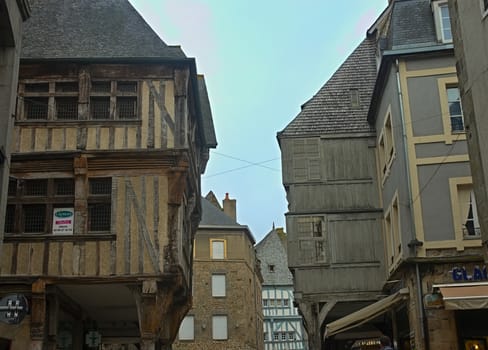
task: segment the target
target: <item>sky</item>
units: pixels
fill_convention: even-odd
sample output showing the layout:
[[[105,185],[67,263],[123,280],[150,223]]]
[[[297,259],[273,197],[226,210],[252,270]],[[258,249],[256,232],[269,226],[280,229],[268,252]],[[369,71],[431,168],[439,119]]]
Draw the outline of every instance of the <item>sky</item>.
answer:
[[[280,151],[276,136],[299,114],[301,105],[313,96],[361,41],[365,38],[366,31],[387,5],[387,0],[161,0],[129,0],[167,45],[180,45],[186,55],[196,59],[198,73],[205,75],[218,145],[212,152],[205,172],[202,176],[202,196],[212,191],[221,202],[227,194],[237,202],[237,222],[242,225],[247,225],[258,243],[274,226],[286,228],[285,217],[287,210],[286,194],[282,184]]]

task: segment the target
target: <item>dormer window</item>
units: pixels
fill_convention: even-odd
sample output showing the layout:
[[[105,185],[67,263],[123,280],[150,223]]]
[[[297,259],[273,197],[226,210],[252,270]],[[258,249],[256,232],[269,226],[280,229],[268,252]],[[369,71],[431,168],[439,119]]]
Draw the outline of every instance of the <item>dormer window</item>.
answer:
[[[437,37],[440,42],[447,43],[452,43],[452,36],[450,16],[447,1],[433,1],[432,6],[433,12],[436,25]]]

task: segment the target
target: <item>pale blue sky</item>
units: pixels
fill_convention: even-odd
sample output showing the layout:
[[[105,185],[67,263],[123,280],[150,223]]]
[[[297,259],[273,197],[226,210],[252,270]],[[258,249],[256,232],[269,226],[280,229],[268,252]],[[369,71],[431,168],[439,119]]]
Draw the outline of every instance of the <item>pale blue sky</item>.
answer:
[[[180,45],[187,56],[196,58],[198,72],[205,75],[219,145],[211,153],[207,169],[202,178],[202,196],[212,190],[220,201],[228,191],[230,197],[237,200],[237,221],[248,226],[258,241],[271,230],[273,223],[278,227],[285,227],[286,198],[281,179],[280,152],[276,136],[300,111],[300,106],[314,95],[365,36],[366,30],[387,5],[387,0],[204,0],[129,0],[168,45]]]

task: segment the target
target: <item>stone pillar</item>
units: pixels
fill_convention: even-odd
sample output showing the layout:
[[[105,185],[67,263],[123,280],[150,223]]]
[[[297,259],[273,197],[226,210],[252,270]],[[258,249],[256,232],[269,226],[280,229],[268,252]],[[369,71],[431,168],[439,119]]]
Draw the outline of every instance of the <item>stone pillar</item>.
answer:
[[[458,349],[458,343],[457,330],[456,328],[454,311],[441,309],[429,309],[431,310],[426,310],[427,320],[428,337],[430,346],[430,349],[454,350]]]

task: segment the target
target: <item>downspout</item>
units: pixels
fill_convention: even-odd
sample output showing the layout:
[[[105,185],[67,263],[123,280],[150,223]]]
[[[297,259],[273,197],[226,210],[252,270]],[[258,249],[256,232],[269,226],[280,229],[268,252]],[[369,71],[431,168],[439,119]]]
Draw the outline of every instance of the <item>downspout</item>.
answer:
[[[408,199],[410,210],[411,242],[416,241],[416,235],[414,234],[415,226],[413,211],[413,206],[412,191],[410,171],[408,163],[409,162],[407,138],[405,121],[402,90],[400,81],[399,66],[399,62],[397,58],[395,61],[396,73],[396,78],[398,93],[401,123],[402,128],[403,146],[406,168],[406,172]],[[416,280],[418,288],[416,288],[418,301],[419,324],[421,333],[421,339],[424,339],[425,346],[428,350],[428,341],[425,340],[425,336],[424,313],[422,299],[422,287],[419,268],[419,264],[415,263]],[[416,254],[418,245],[414,243],[415,254]]]

